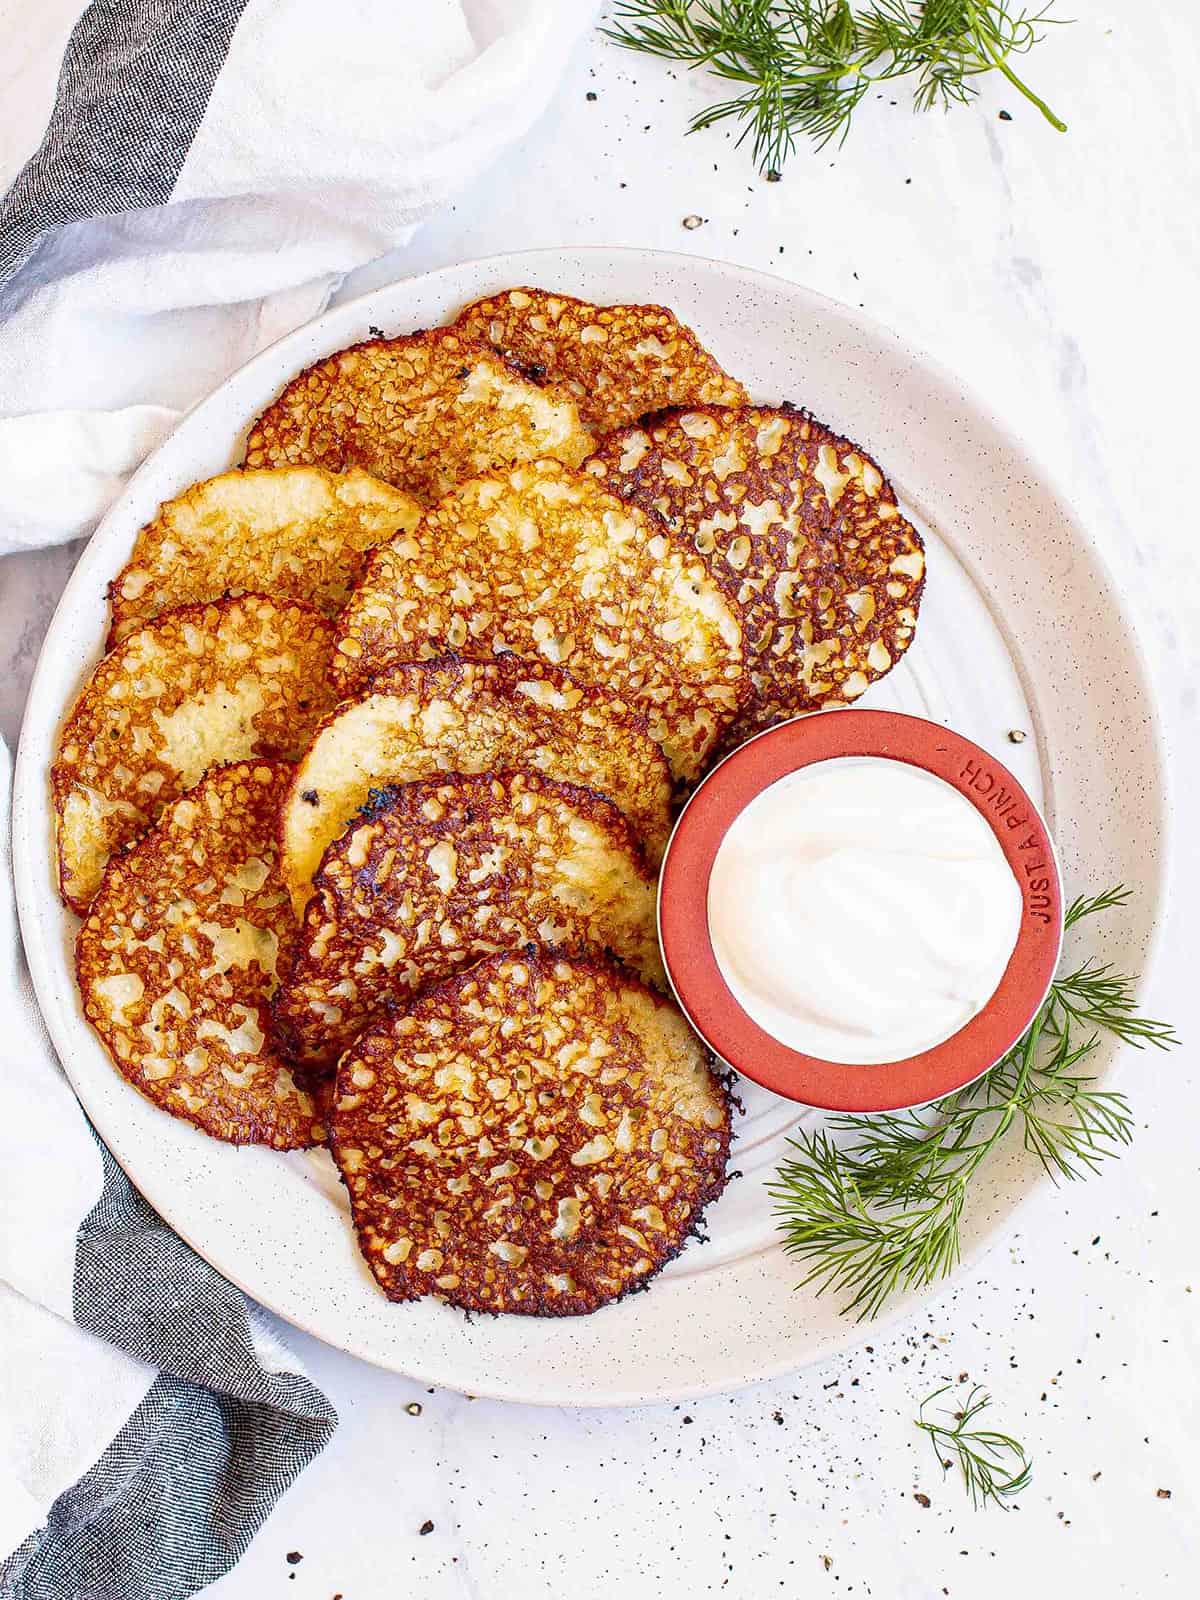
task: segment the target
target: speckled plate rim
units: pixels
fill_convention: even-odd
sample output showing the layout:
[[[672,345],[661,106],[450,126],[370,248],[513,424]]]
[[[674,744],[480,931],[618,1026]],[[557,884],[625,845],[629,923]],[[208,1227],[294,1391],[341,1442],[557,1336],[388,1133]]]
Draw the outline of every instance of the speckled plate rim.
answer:
[[[263,352],[191,411],[137,473],[98,528],[62,596],[35,671],[16,763],[13,812],[14,871],[23,939],[34,985],[56,1050],[92,1121],[132,1180],[173,1227],[226,1277],[283,1318],[328,1343],[413,1378],[495,1398],[558,1405],[633,1405],[697,1397],[777,1376],[861,1342],[947,1290],[950,1284],[900,1297],[870,1326],[840,1318],[830,1300],[793,1293],[797,1272],[777,1244],[659,1283],[650,1292],[587,1318],[531,1328],[526,1318],[475,1323],[468,1337],[439,1307],[379,1305],[341,1220],[329,1225],[330,1203],[294,1165],[264,1184],[257,1159],[297,1161],[210,1145],[194,1130],[169,1121],[121,1083],[83,1021],[70,970],[67,920],[54,895],[46,770],[60,718],[103,640],[105,586],[161,497],[228,465],[251,418],[294,372],[321,355],[366,336],[371,322],[396,330],[430,324],[469,299],[521,282],[539,282],[598,300],[645,299],[674,304],[724,362],[766,397],[801,399],[840,431],[858,434],[890,471],[903,499],[931,525],[952,530],[953,552],[988,598],[1033,708],[1049,818],[1072,890],[1072,865],[1082,865],[1079,887],[1092,888],[1120,879],[1138,884],[1139,898],[1121,923],[1097,932],[1099,952],[1145,974],[1152,959],[1169,851],[1167,768],[1144,655],[1105,561],[1027,445],[951,372],[860,312],[769,274],[691,256],[594,246],[518,252],[450,266],[390,285],[323,315]],[[986,1168],[965,1234],[961,1276],[1010,1228],[1017,1212],[1047,1181],[1019,1152]],[[975,528],[979,505],[1002,503],[1003,557]],[[1101,789],[1109,798],[1101,833],[1072,799]],[[1071,676],[1084,662],[1091,668],[1073,698],[1041,679]],[[271,1257],[263,1259],[261,1201],[271,1212]],[[775,369],[786,346],[787,380],[758,381],[756,374]],[[293,1235],[304,1224],[317,1230],[298,1256]],[[1043,542],[1058,540],[1059,560],[1047,564]],[[1107,1075],[1118,1052],[1108,1046],[1098,1066]],[[1042,587],[1031,596],[1025,551]]]
[[[1061,954],[1064,914],[1060,871],[1050,830],[1016,776],[980,746],[951,728],[911,715],[859,706],[810,714],[765,730],[725,758],[697,787],[678,818],[667,845],[659,881],[658,922],[664,964],[676,999],[697,1033],[724,1062],[767,1089],[807,1107],[834,1112],[874,1113],[919,1108],[967,1086],[1002,1058],[1025,1032],[1045,999]],[[1015,945],[997,988],[975,1016],[947,1039],[906,1059],[865,1065],[817,1058],[800,1052],[768,1034],[741,1006],[722,973],[709,932],[709,879],[723,840],[740,814],[775,783],[823,762],[876,757],[917,767],[962,795],[990,829],[1021,893],[1021,911]]]

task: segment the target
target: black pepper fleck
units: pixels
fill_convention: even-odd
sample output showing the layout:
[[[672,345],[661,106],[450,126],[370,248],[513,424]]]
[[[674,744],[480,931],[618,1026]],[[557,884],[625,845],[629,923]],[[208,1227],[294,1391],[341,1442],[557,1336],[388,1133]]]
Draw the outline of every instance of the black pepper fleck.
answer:
[[[425,1536],[431,1533],[434,1529],[435,1525],[433,1521],[427,1519],[420,1527],[419,1532],[421,1536]]]
[[[1003,109],[999,111],[998,116],[999,120],[1007,122],[1011,122],[1013,120],[1011,114]]]

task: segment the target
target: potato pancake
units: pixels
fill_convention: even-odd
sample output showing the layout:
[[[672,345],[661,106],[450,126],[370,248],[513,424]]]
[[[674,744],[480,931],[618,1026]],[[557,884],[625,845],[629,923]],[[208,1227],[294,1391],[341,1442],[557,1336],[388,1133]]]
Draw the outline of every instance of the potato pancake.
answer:
[[[82,915],[97,888],[110,855],[140,836],[177,797],[198,782],[210,765],[252,757],[289,759],[301,753],[335,698],[329,675],[333,638],[332,623],[312,608],[298,602],[279,604],[259,594],[171,610],[131,635],[98,663],[62,728],[51,777],[55,813],[60,891],[68,904]]]
[[[464,662],[453,656],[394,668],[357,701],[340,705],[318,730],[299,763],[281,815],[282,865],[298,916],[303,912],[326,847],[346,829],[373,790],[448,773],[470,774],[522,767],[601,792],[621,810],[656,867],[671,827],[672,786],[668,765],[637,706],[604,690],[580,686],[566,672],[509,656],[486,663]]]
[[[219,767],[166,811],[155,828],[110,866],[77,937],[77,973],[85,1014],[121,1074],[151,1101],[216,1138],[238,1144],[263,1144],[287,1151],[323,1142],[326,1134],[320,1107],[270,1043],[268,1003],[278,965],[288,959],[298,929],[278,869],[276,830],[278,805],[291,772],[285,765],[250,762]]]
[[[851,703],[898,661],[913,639],[924,580],[924,555],[921,537],[900,512],[893,492],[879,468],[861,449],[796,408],[699,408],[666,412],[603,442],[588,468],[618,495],[654,510],[687,535],[725,589],[742,607],[746,656],[754,690],[725,748],[776,722],[814,709]]]
[[[449,327],[392,339],[374,339],[335,353],[298,374],[251,428],[244,463],[249,468],[309,463],[340,472],[356,466],[429,502],[439,499],[463,479],[514,461],[548,457],[579,465],[593,445],[571,395],[564,389],[532,383],[486,344],[475,343]]]
[[[495,956],[432,990],[360,1037],[339,1063],[330,1146],[349,1192],[360,1247],[385,1296],[401,1302],[430,1294],[469,1310],[555,1316],[586,1314],[642,1285],[680,1251],[704,1208],[723,1189],[730,1134],[729,1100],[707,1053],[674,1006],[608,961],[545,953]]]
[[[253,591],[310,603],[329,617],[338,614],[360,574],[370,547],[414,528],[423,508],[413,497],[356,469],[340,475],[319,468],[295,466],[255,471],[231,471],[198,483],[161,506],[156,517],[139,532],[130,560],[109,587],[112,616],[107,648],[112,648],[134,630],[169,608]]]
[[[545,461],[519,465],[466,482],[427,513],[416,531],[378,547],[341,618],[334,671],[350,687],[361,687],[392,663],[451,649],[479,660],[507,652],[565,667],[580,681],[608,686],[640,706],[679,780],[697,778],[712,747],[737,714],[746,683],[738,612],[686,540],[649,514],[615,499],[594,477]]]
[[[322,1067],[334,1063],[385,1000],[406,998],[488,955],[530,944],[607,949],[649,982],[666,989],[657,938],[656,885],[629,824],[613,804],[595,792],[526,771],[423,781],[378,791],[356,822],[327,849],[313,884],[292,966],[284,969],[273,1012],[289,1057]]]
[[[585,425],[599,436],[626,425],[651,412],[671,407],[706,404],[739,405],[748,399],[742,386],[724,372],[691,331],[669,309],[656,305],[599,305],[532,287],[510,289],[467,306],[454,323],[465,336],[489,343],[532,378],[560,383],[573,394]]]

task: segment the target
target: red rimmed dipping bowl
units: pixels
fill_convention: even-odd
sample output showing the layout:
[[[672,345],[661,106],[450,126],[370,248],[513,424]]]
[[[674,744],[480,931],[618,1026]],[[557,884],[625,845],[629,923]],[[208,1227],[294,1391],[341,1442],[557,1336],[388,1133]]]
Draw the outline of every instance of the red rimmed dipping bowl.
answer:
[[[696,789],[678,819],[664,858],[659,888],[659,934],[665,966],[681,1008],[709,1047],[734,1070],[784,1097],[816,1108],[854,1112],[894,1110],[922,1105],[964,1087],[1000,1060],[1027,1029],[1045,999],[1060,957],[1064,916],[1061,878],[1053,843],[1041,815],[1016,778],[995,758],[963,736],[921,718],[890,712],[849,709],[811,715],[772,728],[731,753]],[[738,1003],[721,973],[709,934],[708,885],[716,856],[731,825],[752,801],[782,778],[819,763],[848,757],[877,757],[907,763],[943,780],[969,801],[990,826],[1021,890],[1021,917],[1015,946],[998,986],[980,1011],[942,1043],[902,1060],[864,1065],[825,1060],[785,1045],[758,1025]]]

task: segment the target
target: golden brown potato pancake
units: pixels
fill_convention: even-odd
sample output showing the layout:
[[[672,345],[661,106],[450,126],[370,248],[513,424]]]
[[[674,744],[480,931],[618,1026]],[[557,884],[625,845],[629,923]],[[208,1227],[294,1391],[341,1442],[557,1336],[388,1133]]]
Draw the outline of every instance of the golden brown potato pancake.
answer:
[[[606,960],[500,954],[437,987],[360,1037],[339,1063],[330,1145],[348,1190],[361,1249],[384,1294],[397,1301],[432,1295],[471,1310],[555,1317],[588,1313],[647,1282],[684,1244],[704,1208],[723,1189],[730,1134],[729,1096],[711,1069],[711,1058],[673,1005]]]
[[[527,286],[508,290],[468,305],[454,324],[466,336],[489,343],[535,380],[562,383],[574,396],[586,426],[600,436],[652,412],[669,407],[704,404],[737,405],[747,400],[743,387],[723,371],[695,336],[668,308],[656,305],[598,305],[566,295]]]
[[[724,729],[734,720],[745,686],[739,613],[686,540],[646,513],[615,498],[592,476],[549,462],[526,463],[467,482],[428,512],[416,530],[377,548],[340,620],[334,673],[350,688],[362,688],[390,664],[451,649],[477,660],[508,652],[568,669],[580,681],[604,685],[639,705],[679,780],[694,780]]]
[[[332,618],[343,606],[372,546],[414,528],[423,508],[413,497],[356,469],[341,475],[320,468],[295,466],[253,471],[231,471],[195,484],[161,506],[156,516],[138,535],[131,558],[109,587],[112,617],[107,649],[168,608],[252,591],[307,602]]]
[[[647,981],[666,988],[657,938],[655,884],[631,827],[615,806],[597,793],[527,770],[418,782],[378,791],[354,823],[328,847],[315,878],[293,962],[283,973],[273,1013],[290,1057],[313,1065],[330,1066],[387,999],[404,999],[490,954],[530,944],[607,949]]]
[[[298,916],[305,910],[313,877],[327,848],[351,823],[373,790],[448,773],[470,774],[508,768],[529,768],[606,795],[628,819],[653,866],[659,862],[671,824],[672,783],[666,760],[635,705],[602,689],[583,687],[561,670],[509,656],[485,663],[466,662],[453,657],[395,667],[358,700],[340,705],[316,732],[300,760],[281,814],[282,863]]]
[[[573,399],[566,390],[532,383],[487,345],[471,341],[452,328],[439,328],[394,339],[374,339],[340,351],[309,367],[292,380],[251,428],[244,463],[248,468],[311,463],[337,472],[359,467],[427,502],[438,500],[462,480],[499,465],[546,456],[578,466],[593,445]]]
[[[302,751],[335,698],[329,674],[333,635],[330,621],[307,605],[250,595],[171,610],[130,635],[97,665],[64,724],[51,774],[61,895],[81,915],[99,884],[108,857],[144,833],[168,805],[199,780],[211,765],[252,757],[293,758]]]
[[[325,1129],[319,1105],[270,1043],[268,1003],[278,965],[288,959],[297,930],[285,887],[278,874],[275,819],[289,770],[285,765],[251,762],[219,767],[166,811],[156,827],[110,866],[77,937],[77,972],[85,1013],[121,1074],[154,1104],[223,1141],[293,1150],[324,1141]]]
[[[588,467],[615,493],[656,511],[689,538],[727,592],[742,607],[746,658],[753,685],[752,697],[725,743],[726,748],[781,719],[824,707],[851,703],[898,661],[913,639],[924,580],[924,555],[921,537],[899,511],[894,493],[878,467],[863,450],[794,407],[701,408],[666,412],[605,440]]]

